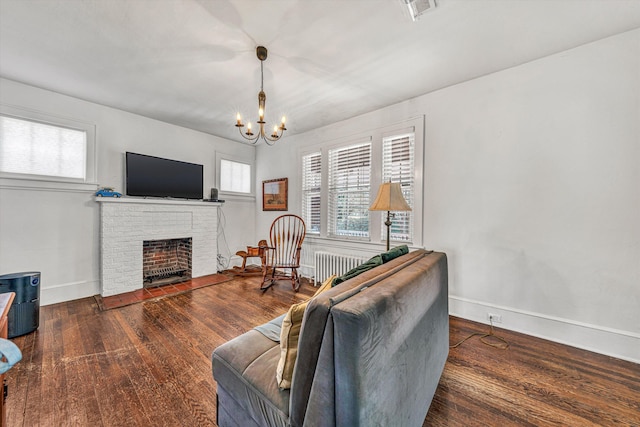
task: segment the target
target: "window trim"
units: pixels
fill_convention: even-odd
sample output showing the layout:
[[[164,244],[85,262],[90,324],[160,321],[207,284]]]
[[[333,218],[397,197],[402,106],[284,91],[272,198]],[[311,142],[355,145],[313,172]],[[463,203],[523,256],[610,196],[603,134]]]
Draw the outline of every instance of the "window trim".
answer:
[[[57,116],[43,112],[6,104],[0,104],[0,115],[20,120],[34,122],[64,128],[82,131],[86,133],[86,150],[85,179],[5,172],[0,172],[0,188],[38,189],[80,191],[94,191],[97,187],[97,158],[96,125],[88,122]]]
[[[256,195],[256,176],[255,157],[253,156],[237,154],[234,155],[217,151],[215,153],[215,186],[218,190],[219,197],[222,198],[222,196],[234,198],[251,198],[255,199]],[[250,166],[250,193],[246,193],[229,191],[223,191],[221,188],[221,161],[223,160],[238,163],[246,164]]]
[[[330,236],[328,232],[328,176],[329,150],[371,140],[372,146],[372,170],[370,183],[371,189],[371,203],[375,197],[382,179],[382,142],[383,138],[412,130],[414,134],[414,192],[415,198],[412,212],[413,218],[413,235],[410,242],[395,242],[399,244],[406,244],[411,247],[422,247],[423,241],[423,232],[424,168],[425,164],[424,159],[424,116],[417,116],[399,122],[371,130],[355,133],[350,136],[338,138],[313,144],[298,150],[297,160],[298,164],[297,171],[299,178],[298,182],[302,183],[302,160],[303,156],[317,152],[321,153],[322,158],[321,175],[321,225],[320,234],[315,234],[307,237],[320,241],[339,241],[354,245],[386,245],[386,237],[378,225],[384,221],[383,216],[387,212],[370,211],[369,222],[369,239],[350,239]]]

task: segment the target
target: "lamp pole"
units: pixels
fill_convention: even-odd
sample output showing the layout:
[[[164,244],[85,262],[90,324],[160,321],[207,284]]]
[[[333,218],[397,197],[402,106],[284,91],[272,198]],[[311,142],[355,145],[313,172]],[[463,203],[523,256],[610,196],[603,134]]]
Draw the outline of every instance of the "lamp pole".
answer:
[[[387,211],[387,216],[386,220],[384,224],[386,225],[386,238],[387,236],[386,243],[386,250],[389,251],[390,247],[390,227],[392,223],[390,217],[390,211]]]

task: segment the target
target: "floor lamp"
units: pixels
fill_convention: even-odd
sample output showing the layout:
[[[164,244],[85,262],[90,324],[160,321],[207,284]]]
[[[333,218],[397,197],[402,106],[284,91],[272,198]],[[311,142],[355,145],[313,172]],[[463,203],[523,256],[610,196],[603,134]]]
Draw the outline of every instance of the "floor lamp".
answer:
[[[387,217],[385,223],[387,231],[386,247],[388,252],[390,248],[390,226],[392,225],[390,211],[410,211],[412,210],[403,196],[400,183],[385,182],[380,185],[377,196],[373,203],[368,210],[373,211],[387,211]]]

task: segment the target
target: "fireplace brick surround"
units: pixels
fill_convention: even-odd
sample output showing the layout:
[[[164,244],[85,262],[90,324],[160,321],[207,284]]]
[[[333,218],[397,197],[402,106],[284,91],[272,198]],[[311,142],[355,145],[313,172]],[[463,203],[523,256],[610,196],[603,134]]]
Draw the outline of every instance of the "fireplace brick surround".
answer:
[[[125,198],[95,198],[101,205],[100,213],[101,217],[100,236],[101,296],[111,296],[143,288],[143,241],[148,240],[179,239],[192,238],[192,278],[217,273],[217,214],[220,204],[198,201]]]

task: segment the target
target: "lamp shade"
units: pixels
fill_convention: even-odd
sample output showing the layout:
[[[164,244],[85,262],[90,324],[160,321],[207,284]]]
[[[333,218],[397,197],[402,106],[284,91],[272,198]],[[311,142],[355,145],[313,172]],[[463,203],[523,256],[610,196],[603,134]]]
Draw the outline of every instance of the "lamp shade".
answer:
[[[376,198],[368,210],[372,211],[410,211],[412,210],[403,196],[400,183],[387,182],[380,185]]]

